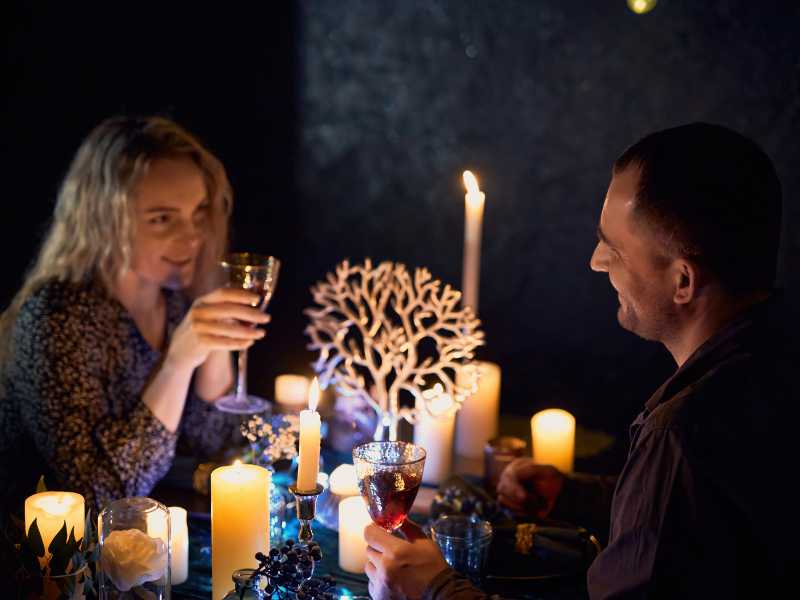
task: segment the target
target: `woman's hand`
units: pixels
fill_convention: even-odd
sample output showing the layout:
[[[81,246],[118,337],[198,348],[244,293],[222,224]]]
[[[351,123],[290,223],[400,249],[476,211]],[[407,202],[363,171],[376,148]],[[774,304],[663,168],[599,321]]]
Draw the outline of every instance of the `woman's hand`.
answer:
[[[243,350],[249,348],[255,341],[264,337],[266,331],[253,326],[267,323],[271,318],[255,307],[260,300],[257,294],[236,288],[219,288],[197,299],[174,332],[167,352],[166,361],[180,368],[195,368],[202,364],[211,352],[218,350]]]
[[[564,475],[553,466],[534,464],[531,458],[519,458],[510,463],[503,471],[497,486],[498,500],[503,504],[515,511],[528,513],[541,518],[547,517],[552,510],[563,488]]]

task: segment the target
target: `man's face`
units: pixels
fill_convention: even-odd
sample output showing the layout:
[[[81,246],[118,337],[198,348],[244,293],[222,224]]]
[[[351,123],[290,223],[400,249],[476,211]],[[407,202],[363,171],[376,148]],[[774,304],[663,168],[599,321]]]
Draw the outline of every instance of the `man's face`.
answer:
[[[206,231],[209,208],[204,178],[198,167],[188,159],[170,159],[155,160],[136,188],[134,194],[135,231],[133,243],[132,269],[143,281],[173,289],[178,289],[188,286],[192,281],[200,248]]]
[[[673,301],[674,289],[670,276],[669,265],[658,237],[641,221],[635,219],[633,213],[640,171],[635,167],[630,168],[613,176],[604,203],[598,228],[598,243],[591,258],[590,265],[593,271],[607,273],[611,284],[617,292],[620,305],[617,316],[622,327],[648,340],[664,341],[676,316],[675,305]]]

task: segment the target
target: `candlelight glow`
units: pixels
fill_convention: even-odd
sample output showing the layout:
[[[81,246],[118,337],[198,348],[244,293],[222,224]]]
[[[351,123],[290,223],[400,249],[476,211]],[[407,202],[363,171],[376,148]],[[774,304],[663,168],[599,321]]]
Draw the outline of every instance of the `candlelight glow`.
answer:
[[[309,389],[308,400],[308,408],[312,411],[316,411],[319,402],[320,394],[320,389],[318,379],[319,378],[315,377],[314,378]]]
[[[466,169],[463,173],[463,180],[468,193],[472,194],[476,194],[480,192],[480,191],[477,179],[473,173]]]
[[[628,0],[628,5],[631,10],[637,14],[644,14],[650,11],[656,6],[657,0]]]
[[[237,459],[236,459],[233,464],[234,467],[240,467],[242,463],[241,460]]]
[[[431,414],[435,416],[442,416],[449,412],[452,408],[454,403],[451,396],[444,393],[445,391],[441,383],[436,383],[433,388],[426,390],[422,392],[423,397],[428,401],[427,406]]]

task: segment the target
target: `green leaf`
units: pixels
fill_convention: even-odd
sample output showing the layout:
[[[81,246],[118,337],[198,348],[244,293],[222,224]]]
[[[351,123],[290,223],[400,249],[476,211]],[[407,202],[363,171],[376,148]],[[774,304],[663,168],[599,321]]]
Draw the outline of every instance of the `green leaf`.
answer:
[[[38,557],[45,557],[45,550],[43,541],[38,526],[36,517],[34,518],[27,533],[27,540],[34,555]]]
[[[82,552],[87,551],[90,545],[95,538],[94,524],[91,518],[91,509],[87,509],[85,520],[84,534],[83,538],[80,542],[80,548]]]
[[[36,489],[36,493],[39,493],[48,491],[46,486],[45,483],[44,477],[45,476],[41,475],[38,481]]]
[[[51,542],[48,549],[52,556],[49,563],[51,576],[64,575],[70,559],[73,553],[72,549],[68,543],[67,528],[65,521],[63,525]]]
[[[19,549],[19,555],[20,561],[26,572],[32,575],[39,576],[43,570],[36,555],[27,540],[24,540]]]

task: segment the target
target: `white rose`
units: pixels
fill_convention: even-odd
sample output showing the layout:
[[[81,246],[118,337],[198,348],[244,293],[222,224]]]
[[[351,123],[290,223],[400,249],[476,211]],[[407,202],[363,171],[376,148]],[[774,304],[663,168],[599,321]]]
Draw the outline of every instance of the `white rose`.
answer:
[[[111,580],[117,589],[121,591],[127,591],[146,582],[156,580],[164,576],[167,566],[167,547],[163,540],[150,537],[138,529],[114,530],[105,538],[101,552],[101,565],[104,572]]]

